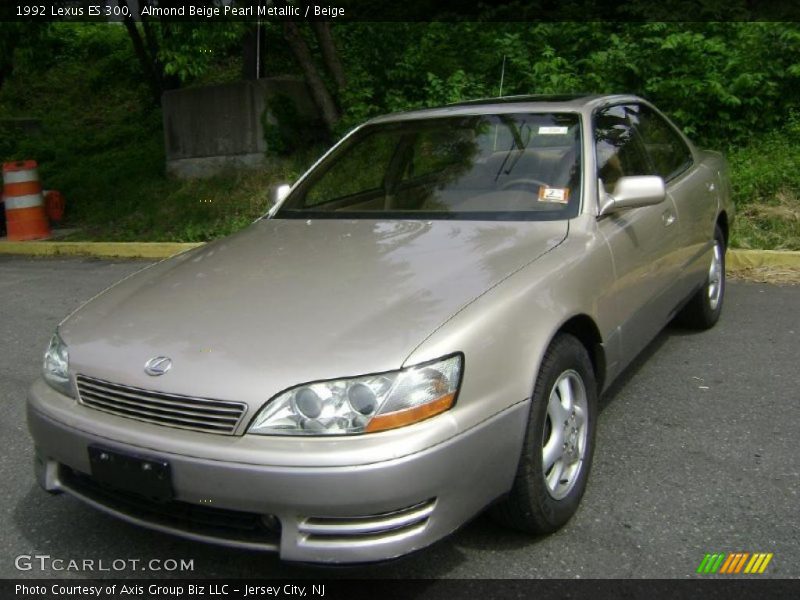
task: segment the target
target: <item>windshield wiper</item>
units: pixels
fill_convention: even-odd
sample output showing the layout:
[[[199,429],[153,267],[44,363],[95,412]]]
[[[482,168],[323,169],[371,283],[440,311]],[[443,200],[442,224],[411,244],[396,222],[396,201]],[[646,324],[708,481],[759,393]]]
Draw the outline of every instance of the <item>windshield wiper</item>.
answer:
[[[499,116],[500,120],[507,126],[512,136],[512,144],[508,151],[495,176],[494,181],[496,182],[502,174],[508,175],[512,170],[526,150],[527,146],[523,141],[517,124],[511,119],[507,117]],[[517,149],[517,154],[508,168],[504,172],[504,168],[515,148]],[[521,126],[525,126],[525,121],[522,121]]]

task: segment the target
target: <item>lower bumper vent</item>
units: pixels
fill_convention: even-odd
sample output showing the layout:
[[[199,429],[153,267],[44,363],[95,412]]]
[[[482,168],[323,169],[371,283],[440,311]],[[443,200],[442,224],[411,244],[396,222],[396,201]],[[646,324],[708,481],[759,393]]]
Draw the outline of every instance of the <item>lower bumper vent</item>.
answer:
[[[299,522],[299,530],[303,545],[353,545],[395,541],[419,534],[426,528],[436,503],[436,497],[409,507],[389,512],[365,516],[345,517],[309,517]]]

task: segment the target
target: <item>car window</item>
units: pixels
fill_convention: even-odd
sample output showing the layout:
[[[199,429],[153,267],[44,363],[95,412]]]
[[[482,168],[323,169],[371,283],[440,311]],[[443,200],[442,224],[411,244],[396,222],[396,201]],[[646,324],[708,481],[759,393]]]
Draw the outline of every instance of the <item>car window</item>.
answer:
[[[348,196],[380,189],[383,187],[384,177],[391,159],[397,146],[399,136],[383,136],[367,135],[362,143],[350,153],[343,158],[344,168],[326,171],[320,178],[317,185],[306,194],[306,204],[310,206],[319,205],[342,196]]]
[[[625,176],[648,175],[653,174],[653,169],[644,150],[638,135],[629,118],[630,107],[621,105],[607,108],[597,113],[595,117],[595,141],[598,176],[603,182],[604,187],[607,192],[611,192],[619,178]]]
[[[581,189],[581,122],[577,113],[535,113],[531,114],[487,114],[402,120],[364,126],[347,139],[301,181],[277,212],[274,218],[436,218],[484,220],[554,220],[574,217],[579,209]]]
[[[635,105],[630,107],[628,114],[630,120],[637,130],[656,173],[667,180],[685,170],[693,161],[691,151],[683,139],[667,121],[657,113],[645,105]]]
[[[471,131],[450,132],[439,130],[432,130],[421,132],[409,142],[407,150],[408,155],[404,167],[403,180],[409,180],[419,177],[423,177],[443,172],[448,169],[458,168],[465,156],[469,154],[475,138]]]

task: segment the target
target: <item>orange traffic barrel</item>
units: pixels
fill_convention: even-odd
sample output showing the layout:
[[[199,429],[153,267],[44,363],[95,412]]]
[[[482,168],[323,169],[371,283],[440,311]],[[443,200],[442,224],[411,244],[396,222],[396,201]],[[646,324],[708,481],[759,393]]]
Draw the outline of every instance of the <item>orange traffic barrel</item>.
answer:
[[[18,241],[41,239],[50,237],[50,229],[45,209],[41,185],[39,180],[36,162],[32,160],[24,161],[8,162],[3,164],[3,194],[5,206],[7,234],[9,240]]]

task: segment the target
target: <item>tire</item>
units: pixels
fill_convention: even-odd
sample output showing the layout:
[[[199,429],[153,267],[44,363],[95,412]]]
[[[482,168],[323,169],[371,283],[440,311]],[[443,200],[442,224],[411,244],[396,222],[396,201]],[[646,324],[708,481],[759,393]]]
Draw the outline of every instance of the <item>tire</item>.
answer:
[[[708,273],[702,288],[696,292],[678,315],[676,322],[680,325],[694,329],[703,330],[713,327],[719,319],[722,309],[725,290],[725,257],[726,249],[724,236],[718,225],[715,230],[713,251]]]
[[[491,515],[504,525],[527,533],[541,534],[554,532],[564,525],[575,513],[585,490],[591,466],[595,438],[597,407],[597,392],[594,371],[588,354],[582,343],[572,335],[560,334],[555,338],[546,352],[537,378],[531,403],[526,434],[515,480],[510,494],[492,509]],[[547,446],[553,448],[548,453],[548,465],[543,462]],[[557,419],[560,428],[554,428]]]

